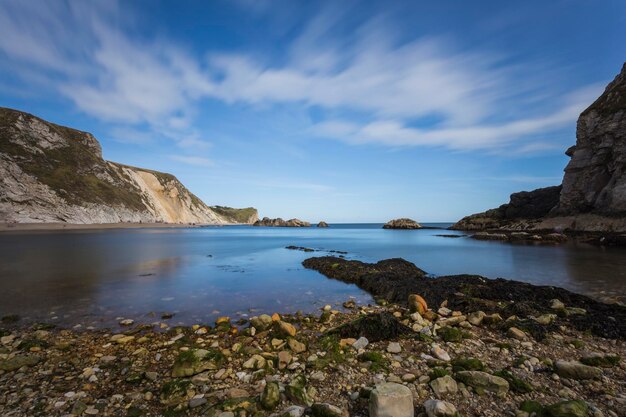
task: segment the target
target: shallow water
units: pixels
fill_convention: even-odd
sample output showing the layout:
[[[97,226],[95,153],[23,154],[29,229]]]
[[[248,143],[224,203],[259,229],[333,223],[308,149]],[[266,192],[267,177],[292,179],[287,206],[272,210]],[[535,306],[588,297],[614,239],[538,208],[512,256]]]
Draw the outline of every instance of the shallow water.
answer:
[[[585,245],[568,244],[557,246],[512,244],[435,236],[439,234],[462,234],[444,230],[383,230],[380,224],[342,224],[325,229],[309,228],[261,228],[244,226],[168,229],[125,229],[98,231],[13,232],[0,234],[0,315],[19,314],[26,321],[38,320],[63,324],[101,327],[114,324],[119,317],[132,318],[139,322],[155,322],[165,312],[176,314],[170,323],[189,324],[212,321],[219,315],[240,316],[278,312],[313,311],[326,304],[338,304],[353,296],[361,303],[373,302],[368,295],[354,286],[330,280],[301,266],[301,261],[308,257],[325,255],[324,250],[348,251],[346,257],[370,262],[392,257],[403,257],[433,275],[469,273],[527,281],[534,284],[559,286],[593,296],[626,299],[626,248],[602,248]],[[311,253],[284,249],[290,244],[323,250]]]

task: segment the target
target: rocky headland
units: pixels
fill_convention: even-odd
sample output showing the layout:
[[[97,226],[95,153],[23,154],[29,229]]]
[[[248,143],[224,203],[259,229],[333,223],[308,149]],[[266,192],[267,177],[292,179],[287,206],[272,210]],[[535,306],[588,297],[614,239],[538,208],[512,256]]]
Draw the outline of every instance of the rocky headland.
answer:
[[[625,307],[602,304],[564,290],[472,276],[426,278],[424,272],[409,262],[393,259],[370,264],[333,257],[309,258],[303,264],[332,278],[359,285],[376,296],[378,305],[357,305],[353,299],[336,306],[326,305],[316,314],[240,316],[186,327],[171,326],[172,315],[165,315],[150,325],[136,325],[131,318],[121,319],[118,329],[80,331],[61,329],[46,324],[20,325],[17,317],[5,316],[0,327],[0,414],[15,416],[140,416],[287,417],[292,416],[335,417],[359,416],[382,417],[442,416],[593,417],[626,415]]]
[[[419,229],[423,227],[417,222],[411,219],[407,218],[400,218],[399,219],[395,219],[389,221],[383,225],[383,229],[406,229],[404,230]]]
[[[565,153],[572,158],[566,167],[562,185],[512,194],[510,202],[497,208],[463,218],[451,228],[459,230],[487,231],[563,232],[574,235],[581,234],[611,241],[626,242],[623,236],[626,232],[626,63],[620,73],[606,88],[603,94],[580,115],[577,123],[576,144],[568,149]]]
[[[51,123],[29,114],[6,108],[0,108],[0,223],[57,223],[80,224],[125,223],[154,223],[213,224],[252,223],[259,218],[254,208],[236,209],[218,206],[209,207],[185,187],[177,178],[170,174],[125,165],[104,160],[99,142],[91,134]]]
[[[284,220],[281,218],[277,218],[273,219],[266,217],[253,223],[253,226],[276,227],[309,227],[312,225],[308,222],[298,219],[294,218],[295,219]]]

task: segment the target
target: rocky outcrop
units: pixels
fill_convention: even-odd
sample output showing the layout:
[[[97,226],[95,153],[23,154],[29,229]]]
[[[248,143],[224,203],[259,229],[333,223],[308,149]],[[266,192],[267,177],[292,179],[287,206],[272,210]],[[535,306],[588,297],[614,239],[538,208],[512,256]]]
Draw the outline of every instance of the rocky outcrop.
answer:
[[[510,202],[498,208],[463,218],[451,228],[459,230],[536,230],[586,232],[609,232],[626,233],[626,63],[621,72],[608,86],[603,94],[580,115],[577,125],[576,145],[569,148],[565,153],[572,158],[565,169],[562,186],[544,188],[532,191],[512,194]]]
[[[284,220],[280,218],[271,219],[265,216],[264,218],[255,222],[253,226],[278,227],[309,227],[312,225],[308,222],[304,221],[294,218],[289,220]]]
[[[488,230],[505,228],[509,228],[513,230],[524,229],[530,224],[538,222],[543,217],[547,216],[558,203],[562,186],[552,186],[528,192],[520,192],[512,194],[509,203],[488,211],[468,216],[462,219],[453,226],[453,229],[474,231],[477,230]],[[525,220],[524,224],[520,225],[521,219]]]
[[[413,229],[418,229],[423,227],[414,220],[406,218],[401,218],[399,219],[395,219],[390,221],[383,225],[383,229],[406,229],[404,230]]]
[[[327,223],[323,221],[320,221],[317,225],[318,228],[325,228],[329,227]]]
[[[256,210],[250,208],[243,211],[222,207],[210,208],[187,189],[173,175],[111,162],[104,160],[99,142],[89,133],[53,124],[26,113],[6,108],[0,108],[0,222],[11,223],[55,223],[59,222],[82,224],[139,222],[146,223],[177,223],[220,224],[250,222],[256,219]]]

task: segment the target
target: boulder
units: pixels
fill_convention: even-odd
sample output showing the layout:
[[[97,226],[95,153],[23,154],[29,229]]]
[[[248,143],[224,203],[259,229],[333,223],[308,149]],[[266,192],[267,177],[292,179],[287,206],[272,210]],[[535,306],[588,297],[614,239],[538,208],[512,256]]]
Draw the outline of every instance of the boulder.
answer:
[[[320,221],[317,225],[318,228],[325,228],[329,227],[327,223],[323,221]]]
[[[456,381],[448,375],[446,375],[430,382],[430,385],[434,392],[437,397],[440,398],[446,395],[451,394],[457,394],[458,388]]]
[[[424,407],[427,417],[454,417],[458,416],[457,410],[454,405],[448,402],[437,400],[430,399],[424,403]]]
[[[502,396],[507,393],[509,389],[509,383],[503,378],[489,374],[489,373],[481,371],[461,371],[456,374],[457,379],[474,388],[479,394],[482,392],[492,392]]]
[[[602,369],[592,366],[585,365],[576,361],[566,361],[560,360],[555,363],[555,371],[560,377],[573,379],[577,380],[598,379],[602,376]]]
[[[316,403],[311,406],[311,417],[349,417],[349,413],[345,410],[343,410],[333,405],[326,403]]]
[[[300,374],[292,379],[289,385],[285,386],[285,393],[290,400],[295,403],[301,405],[310,407],[314,401],[308,393],[306,387],[307,381],[304,375]]]
[[[223,361],[224,357],[220,351],[215,349],[191,349],[185,352],[181,352],[176,360],[172,369],[172,377],[183,377],[195,375],[206,370],[216,370]]]
[[[426,300],[418,294],[409,294],[408,300],[409,310],[413,313],[418,313],[422,315],[428,310],[428,306]]]
[[[383,383],[378,385],[370,392],[369,405],[369,417],[414,417],[413,397],[411,391],[406,386],[395,383]]]

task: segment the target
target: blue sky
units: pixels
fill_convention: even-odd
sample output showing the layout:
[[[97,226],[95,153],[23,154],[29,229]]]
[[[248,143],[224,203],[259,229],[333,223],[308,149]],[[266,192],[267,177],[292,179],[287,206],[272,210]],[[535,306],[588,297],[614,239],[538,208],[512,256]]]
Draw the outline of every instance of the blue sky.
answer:
[[[576,116],[600,94],[606,84],[618,73],[626,57],[626,2],[616,0],[596,2],[579,0],[507,2],[500,1],[252,1],[61,1],[1,0],[0,5],[0,106],[18,108],[57,123],[94,133],[103,145],[105,159],[173,173],[209,205],[256,206],[262,215],[336,222],[382,221],[401,216],[423,221],[454,221],[467,214],[495,207],[507,201],[510,193],[560,183],[567,159],[562,152],[574,143]]]

